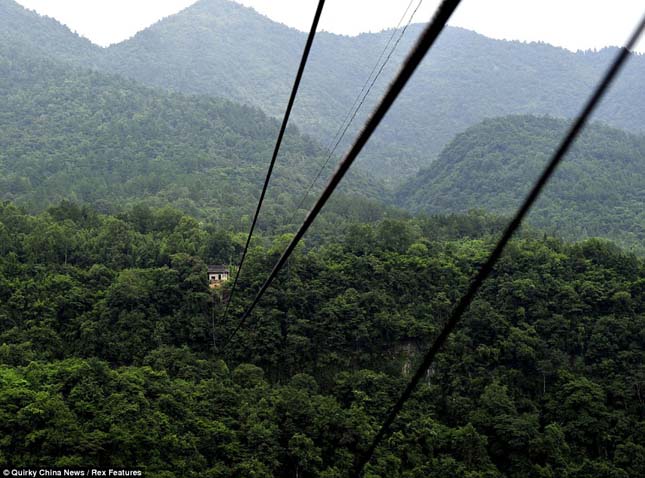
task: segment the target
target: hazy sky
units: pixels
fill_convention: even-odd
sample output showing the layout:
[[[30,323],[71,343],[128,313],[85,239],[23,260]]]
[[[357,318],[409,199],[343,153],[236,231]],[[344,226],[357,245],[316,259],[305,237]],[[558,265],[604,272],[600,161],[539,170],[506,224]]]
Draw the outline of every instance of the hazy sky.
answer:
[[[452,25],[464,27],[494,38],[530,41],[542,41],[574,50],[600,48],[604,46],[622,44],[645,11],[645,2],[641,0],[464,0],[453,17]],[[23,5],[57,19],[97,44],[106,45],[123,40],[149,25],[192,4],[196,0],[17,0]],[[354,35],[366,31],[377,31],[396,25],[410,0],[327,0],[320,28],[335,33]],[[308,30],[317,0],[236,0],[278,21],[302,30]],[[440,0],[425,0],[414,21],[428,21]],[[645,52],[645,41],[641,41],[637,51]]]

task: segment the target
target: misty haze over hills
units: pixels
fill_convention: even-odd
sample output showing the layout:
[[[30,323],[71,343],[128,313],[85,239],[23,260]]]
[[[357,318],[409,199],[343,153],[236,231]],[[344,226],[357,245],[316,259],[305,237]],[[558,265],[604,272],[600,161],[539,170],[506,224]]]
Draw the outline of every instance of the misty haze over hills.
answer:
[[[567,118],[576,114],[591,87],[607,66],[613,50],[574,53],[544,44],[492,40],[470,31],[449,27],[390,112],[363,154],[361,164],[375,174],[392,183],[397,183],[429,164],[455,135],[485,118],[513,114],[545,114]],[[1,0],[3,29],[11,39],[66,61],[132,78],[145,84],[187,93],[206,94],[258,106],[270,115],[278,117],[282,114],[306,34],[274,22],[251,9],[227,0],[202,0],[190,7],[153,25],[125,42],[102,49],[71,33],[54,21],[26,11],[10,0]],[[301,128],[327,146],[392,32],[386,32],[349,37],[323,33],[317,36],[292,118]],[[645,72],[645,55],[632,59],[595,117],[613,126],[636,132],[645,130],[645,98],[639,89]],[[421,25],[414,25],[408,30],[347,137],[346,145],[377,100],[420,30]]]
[[[26,10],[11,0],[0,0],[1,67],[5,99],[16,108],[3,116],[1,167],[4,196],[37,211],[63,198],[102,205],[143,200],[154,206],[168,202],[199,215],[239,218],[254,200],[278,124],[254,109],[258,107],[275,118],[281,116],[306,35],[229,0],[204,0],[151,26],[128,41],[103,49],[70,32],[56,21]],[[508,215],[554,146],[566,123],[552,119],[516,116],[522,114],[566,117],[576,113],[615,50],[575,53],[547,45],[492,40],[463,29],[449,27],[365,149],[344,190],[416,213],[462,212],[476,207]],[[540,227],[553,228],[570,237],[604,236],[631,247],[644,240],[640,222],[645,201],[637,184],[644,175],[642,138],[597,126],[564,169],[564,182],[557,179],[532,217]],[[390,35],[392,31],[350,37],[321,33],[317,36],[291,122],[320,142],[318,146],[291,127],[271,194],[275,199],[275,213],[294,206],[324,158],[324,149]],[[645,76],[645,56],[634,56],[595,117],[636,134],[645,128],[645,101],[640,80]],[[407,32],[353,127],[359,128],[422,27],[414,24]],[[206,177],[223,186],[210,190]],[[154,87],[147,89],[114,74]],[[196,96],[192,97],[168,93],[163,89]],[[514,115],[490,122],[485,118]],[[228,100],[252,106],[242,108]]]
[[[0,89],[4,106],[0,119],[0,200],[12,200],[32,211],[40,211],[62,200],[72,200],[108,211],[119,205],[140,201],[152,206],[172,204],[196,215],[238,222],[256,200],[266,169],[266,159],[272,152],[279,123],[256,108],[217,98],[189,96],[152,89],[114,75],[75,69],[16,46],[9,48],[0,43]],[[314,140],[303,136],[292,125],[286,133],[280,163],[276,169],[269,198],[278,211],[291,210],[324,159],[324,152]],[[353,170],[343,188],[359,195],[384,197],[384,189],[377,181],[359,170]]]

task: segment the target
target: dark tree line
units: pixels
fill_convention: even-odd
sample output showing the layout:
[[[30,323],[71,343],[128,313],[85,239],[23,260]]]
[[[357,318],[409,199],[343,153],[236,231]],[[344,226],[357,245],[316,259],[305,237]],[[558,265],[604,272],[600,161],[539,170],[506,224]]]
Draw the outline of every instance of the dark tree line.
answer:
[[[236,260],[244,237],[214,224],[204,224],[174,209],[132,208],[114,217],[86,208],[66,202],[34,217],[7,203],[0,208],[0,465],[21,466],[138,466],[152,476],[343,477],[356,451],[365,447],[418,359],[491,246],[503,222],[481,214],[414,219],[382,219],[374,223],[345,222],[334,239],[323,238],[302,246],[233,345],[223,352],[218,348],[281,250],[286,237],[260,237],[252,250],[230,321],[221,323],[221,290],[207,288],[206,264]],[[572,244],[526,231],[511,246],[447,347],[396,424],[393,436],[380,448],[366,476],[572,477],[636,477],[645,474],[645,272],[643,261],[602,240]]]

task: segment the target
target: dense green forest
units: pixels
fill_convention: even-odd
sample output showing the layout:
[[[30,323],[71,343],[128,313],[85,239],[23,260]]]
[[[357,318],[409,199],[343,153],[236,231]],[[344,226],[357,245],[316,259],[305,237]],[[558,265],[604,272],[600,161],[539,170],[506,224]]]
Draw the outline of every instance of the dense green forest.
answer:
[[[459,28],[448,28],[397,102],[366,149],[361,162],[366,169],[395,184],[430,163],[454,136],[485,118],[524,113],[570,117],[577,114],[592,86],[600,77],[615,51],[611,49],[574,53],[545,44],[498,41]],[[257,106],[273,117],[282,115],[305,40],[306,34],[272,21],[248,8],[227,0],[200,0],[190,7],[155,24],[130,39],[105,49],[91,45],[55,22],[26,11],[10,0],[0,0],[0,36],[3,29],[10,40],[38,49],[48,55],[84,66],[127,76],[149,85],[192,94],[207,94]],[[329,144],[342,118],[358,93],[391,34],[387,31],[351,37],[322,33],[317,36],[294,111],[294,122],[324,145]],[[642,112],[645,108],[641,85],[645,72],[645,56],[636,55],[627,66],[595,117],[615,126],[632,131],[645,131]],[[421,29],[421,25],[413,25],[404,37],[348,136],[349,141],[383,91]]]
[[[70,68],[65,64],[44,58],[28,48],[2,44],[0,48],[0,100],[4,105],[0,113],[0,199],[13,201],[37,212],[65,198],[91,204],[108,211],[123,204],[143,201],[152,205],[172,204],[194,214],[244,223],[252,212],[274,145],[279,124],[257,109],[207,97],[191,97],[151,90],[119,77]],[[299,200],[318,167],[325,159],[322,149],[310,138],[300,135],[296,127],[289,127],[267,201],[270,216],[288,216]],[[364,173],[354,172],[345,184],[345,190],[363,197],[386,198],[383,188]]]
[[[556,149],[568,126],[568,122],[547,117],[513,116],[487,120],[459,135],[443,151],[437,161],[401,187],[397,194],[398,204],[412,211],[431,213],[442,212],[463,212],[473,208],[483,208],[494,213],[509,214],[515,209]],[[530,215],[529,222],[565,237],[578,238],[598,236],[611,238],[641,253],[645,251],[645,135],[635,135],[594,123],[587,128],[577,141]]]
[[[194,216],[224,221],[240,229],[247,228],[273,147],[279,123],[255,108],[218,99],[152,90],[116,76],[72,68],[62,62],[47,59],[29,47],[3,43],[0,47],[0,98],[6,106],[0,113],[0,199],[13,201],[36,213],[64,199],[90,204],[105,212],[115,212],[128,205],[144,203],[156,207],[172,205]],[[522,198],[566,129],[566,121],[543,117],[513,116],[487,120],[457,136],[434,163],[400,188],[395,203],[385,186],[367,173],[354,168],[341,189],[361,206],[365,202],[372,202],[379,218],[377,202],[397,205],[415,213],[464,212],[477,207],[508,215]],[[645,137],[594,124],[581,138],[532,214],[533,223],[556,234],[573,239],[596,236],[609,238],[642,254],[645,240],[644,199],[642,185],[645,181]],[[276,230],[297,222],[306,211],[292,212],[325,157],[323,147],[293,126],[288,130],[260,226]]]
[[[227,0],[202,0],[119,44],[102,50],[58,23],[5,0],[0,2],[0,468],[106,467],[142,470],[147,478],[345,478],[357,454],[365,449],[414,369],[506,225],[507,219],[565,132],[566,120],[517,114],[574,115],[614,51],[572,53],[543,44],[495,41],[462,29],[449,28],[369,144],[359,168],[353,168],[231,345],[224,343],[295,231],[314,195],[293,211],[326,154],[325,147],[391,32],[345,37],[322,32],[318,35],[228,320],[222,317],[232,284],[209,288],[207,265],[238,263],[296,66],[305,35]],[[596,116],[611,125],[593,124],[585,131],[506,252],[369,465],[363,478],[642,478],[645,474],[645,146],[642,87],[645,57],[635,56]],[[413,25],[363,110],[369,111],[421,27]]]
[[[347,222],[334,240],[301,248],[232,347],[220,351],[221,342],[280,251],[286,237],[261,237],[251,252],[230,322],[221,323],[223,289],[211,291],[206,282],[206,263],[227,261],[239,253],[243,238],[216,222],[201,223],[173,208],[152,209],[140,205],[113,217],[66,201],[35,217],[6,202],[0,210],[0,466],[119,466],[144,469],[146,476],[272,477],[344,477],[356,451],[364,448],[410,371],[490,247],[505,221],[482,214],[414,219],[384,219],[371,223]],[[395,426],[395,433],[377,453],[366,477],[508,477],[633,478],[645,475],[645,263],[607,242],[595,240],[572,244],[526,231],[512,243],[460,327]]]

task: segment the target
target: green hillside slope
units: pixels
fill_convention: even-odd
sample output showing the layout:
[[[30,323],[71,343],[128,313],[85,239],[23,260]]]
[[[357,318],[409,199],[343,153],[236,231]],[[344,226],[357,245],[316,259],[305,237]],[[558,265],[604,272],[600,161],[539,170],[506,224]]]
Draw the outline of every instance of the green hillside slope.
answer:
[[[485,121],[457,136],[441,154],[438,160],[407,183],[397,193],[398,202],[411,210],[429,212],[465,211],[472,208],[482,208],[499,213],[508,214],[518,205],[558,144],[568,124],[564,121],[545,117],[512,116]],[[589,126],[578,140],[529,217],[532,223],[571,237],[602,236],[615,239],[625,244],[642,248],[645,238],[645,137],[596,124]]]
[[[412,175],[419,169],[429,164],[456,134],[486,118],[515,114],[546,114],[563,117],[574,115],[610,60],[613,50],[574,53],[544,44],[497,41],[460,28],[448,28],[421,67],[364,152],[361,165],[394,183]],[[105,49],[94,47],[70,32],[65,41],[64,26],[24,11],[11,0],[0,0],[0,17],[10,18],[4,25],[14,39],[81,65],[124,75],[146,84],[182,92],[207,94],[253,105],[276,117],[282,115],[305,40],[305,34],[272,21],[251,9],[228,0],[201,0],[190,7],[155,24],[126,41]],[[322,33],[317,36],[294,112],[294,121],[324,144],[328,144],[390,36],[390,31],[351,37]],[[641,85],[645,72],[645,56],[633,57],[598,114],[598,118],[614,126],[631,131],[645,131],[645,97]],[[421,29],[421,25],[413,25],[407,32],[356,122],[357,128],[379,97]],[[353,128],[348,136],[349,141],[356,133]]]
[[[496,41],[463,29],[448,28],[382,125],[365,152],[364,166],[384,177],[397,180],[428,164],[456,134],[486,118],[520,113],[543,114],[566,117],[576,114],[593,84],[610,61],[613,51],[574,53],[544,44]],[[282,114],[305,39],[305,34],[276,23],[247,8],[226,0],[201,0],[191,7],[154,25],[131,39],[106,50],[98,67],[132,77],[145,83],[181,91],[222,96],[256,105],[274,117]],[[353,37],[325,34],[317,36],[294,114],[294,121],[327,145],[392,32],[387,31]],[[645,131],[645,97],[641,86],[645,71],[645,56],[634,57],[596,117],[615,126],[632,131]],[[421,29],[421,25],[414,25],[407,32],[367,103],[364,112],[371,110]],[[356,127],[361,124],[364,115],[358,117]]]
[[[257,109],[207,97],[192,97],[155,91],[114,76],[77,70],[41,57],[26,49],[0,46],[0,100],[3,105],[0,115],[0,200],[13,200],[33,210],[40,210],[64,198],[94,204],[105,210],[119,204],[143,201],[152,204],[172,204],[197,215],[237,218],[251,213],[273,149],[279,123]],[[287,216],[281,208],[292,209],[323,158],[319,146],[292,127],[288,132],[266,205]],[[354,173],[347,183],[345,191],[354,191],[363,196],[385,197],[382,188],[363,174]]]

